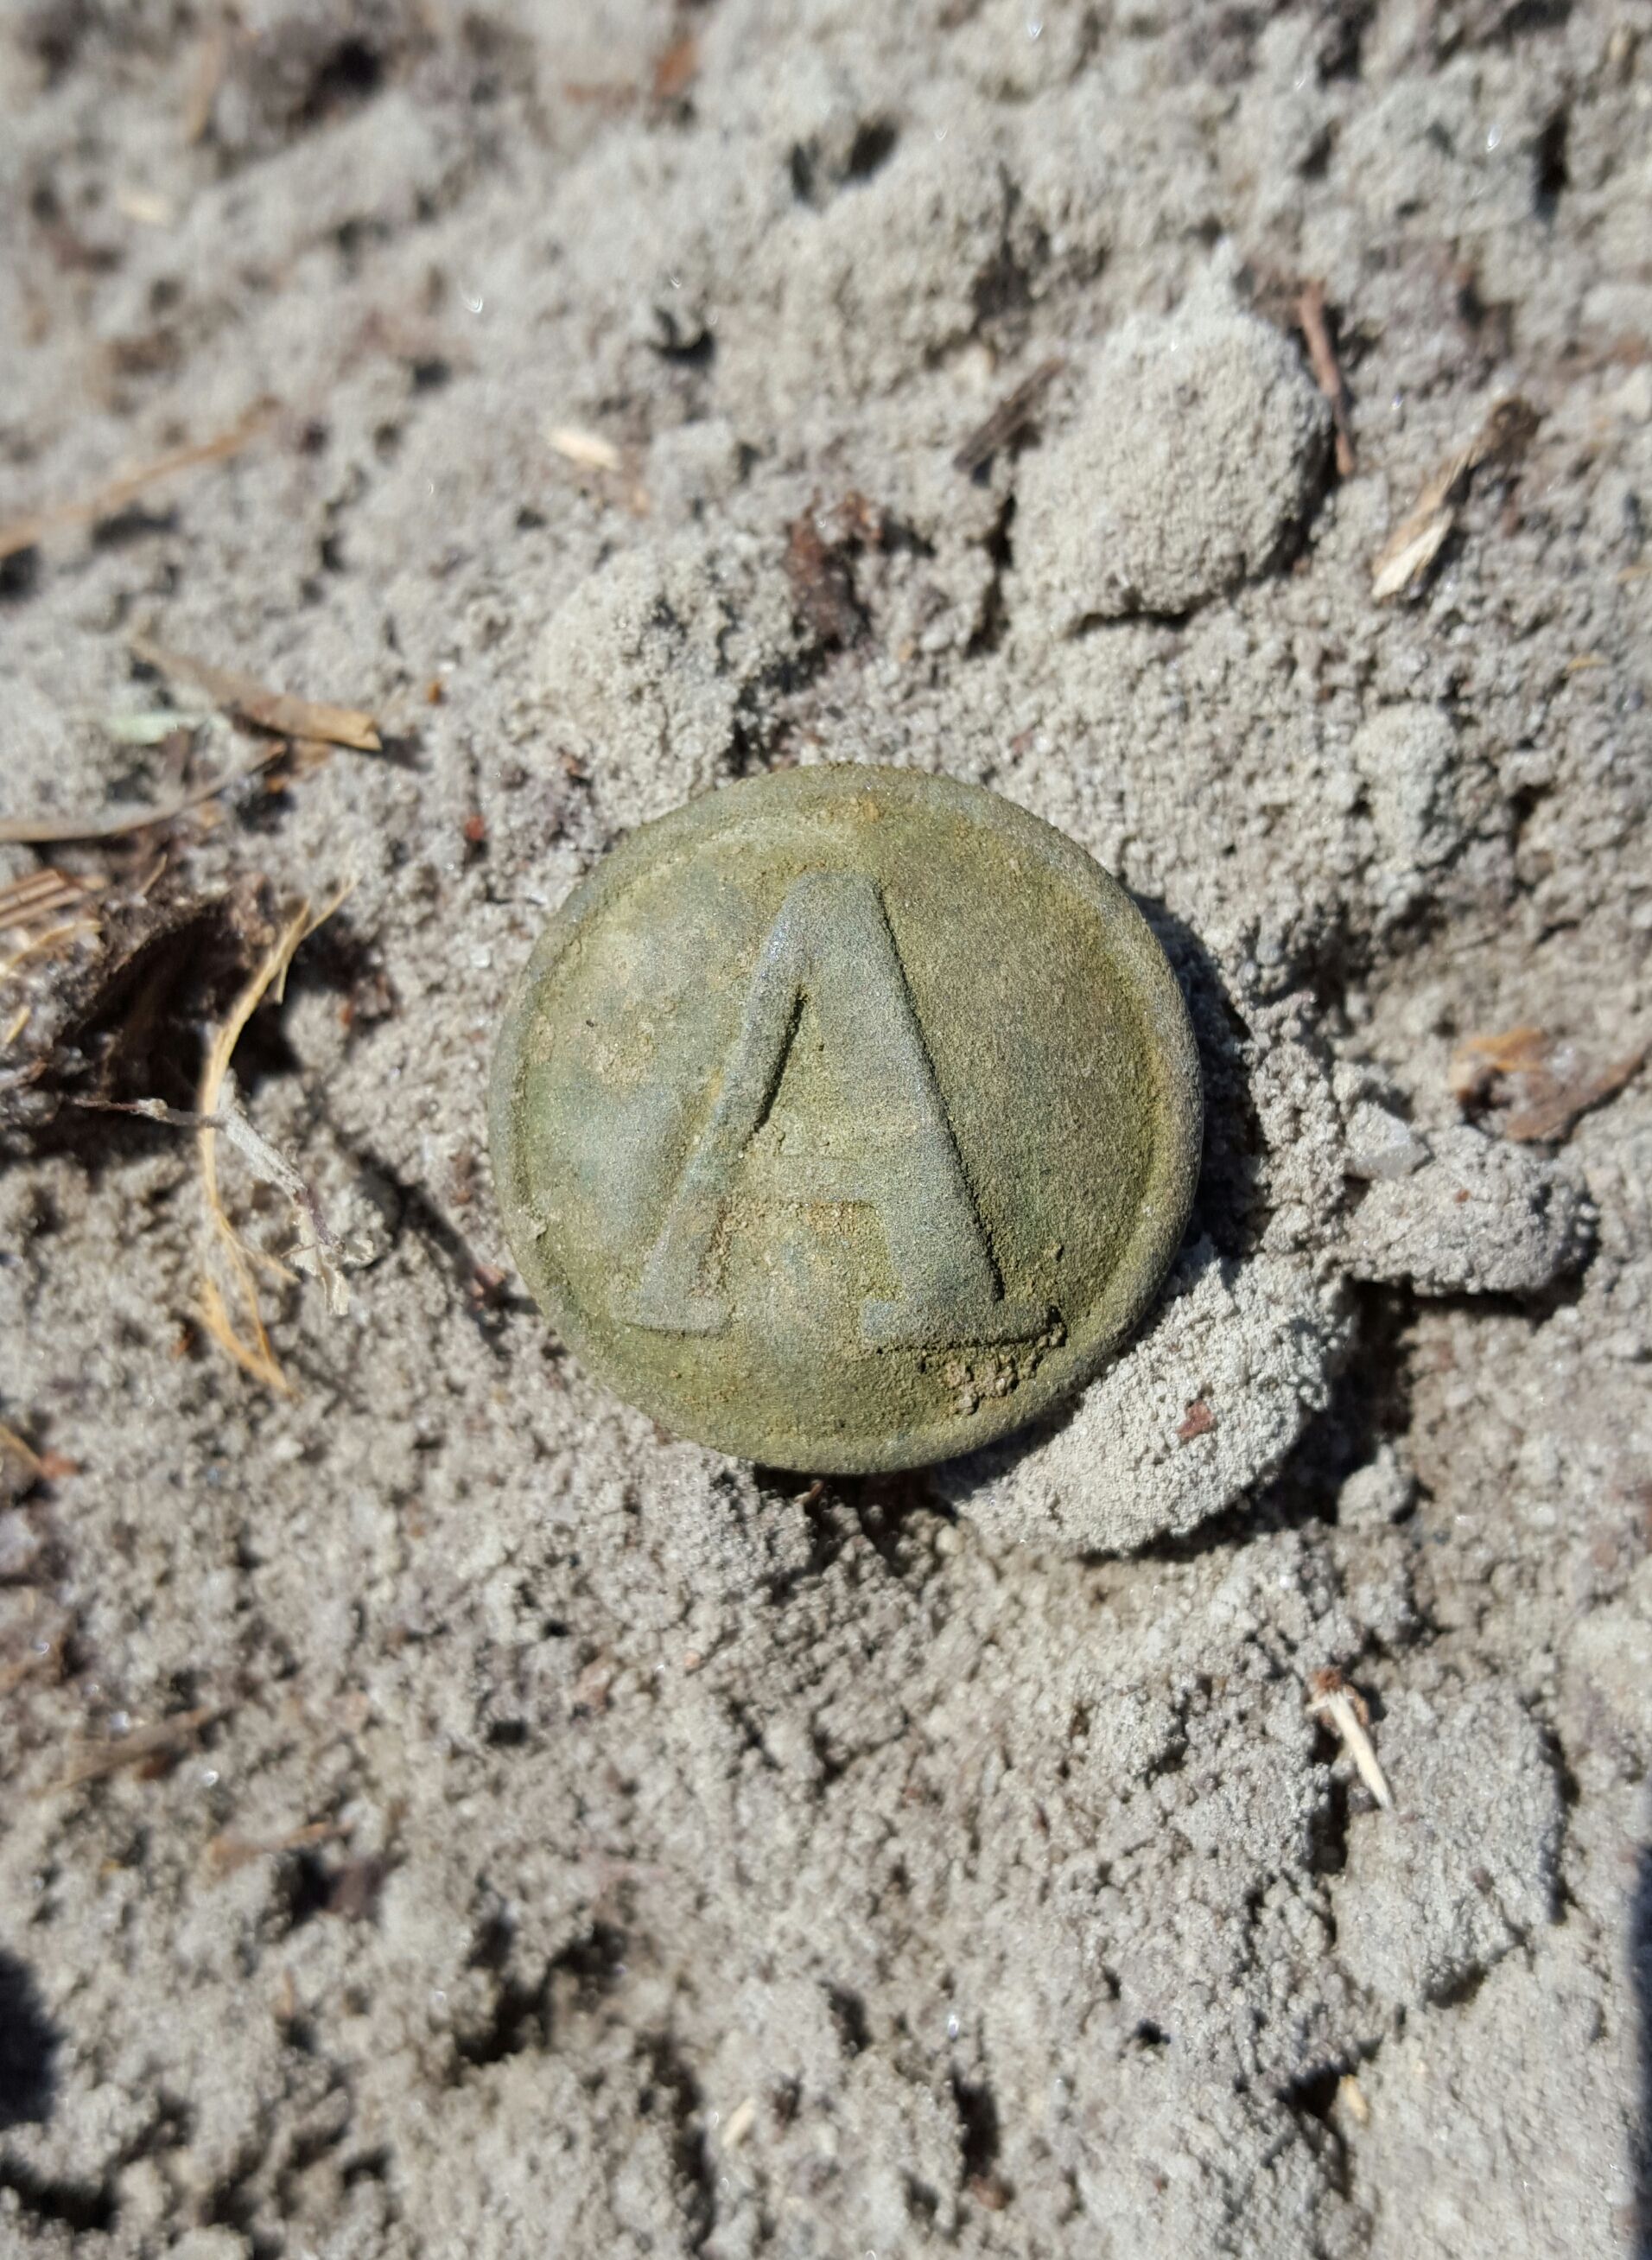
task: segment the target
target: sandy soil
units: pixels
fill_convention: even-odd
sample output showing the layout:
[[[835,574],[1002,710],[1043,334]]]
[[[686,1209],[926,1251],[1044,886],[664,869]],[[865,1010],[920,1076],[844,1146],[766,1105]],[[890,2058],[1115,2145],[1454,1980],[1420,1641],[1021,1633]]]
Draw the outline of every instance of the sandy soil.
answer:
[[[281,758],[189,813],[108,841],[0,846],[0,883],[67,875],[0,952],[0,2250],[205,2260],[1075,2254],[1124,2260],[1544,2260],[1652,2250],[1645,2132],[1652,1884],[1647,1825],[1652,1079],[1625,1073],[1649,1035],[1652,5],[1441,0],[1190,9],[1147,0],[241,1],[45,0],[0,25],[0,527],[61,510],[0,561],[0,812],[73,831],[86,812],[158,808],[264,752]],[[988,783],[1069,830],[1138,894],[1184,980],[1204,1056],[1210,1137],[1195,1219],[1161,1309],[1071,1414],[1012,1450],[898,1481],[823,1483],[722,1461],[659,1433],[589,1384],[508,1277],[482,1144],[487,1055],[506,988],[549,908],[625,828],[735,774],[819,758],[912,762]],[[203,1317],[204,1271],[231,1287],[190,1130],[77,1102],[193,1104],[206,1048],[297,907],[348,889],[236,1046],[238,1103],[320,1201],[350,1293],[259,1264],[268,1364],[238,1369]],[[382,750],[281,748],[132,640],[378,718]],[[254,1249],[292,1251],[291,1203],[220,1139],[226,1209]],[[1358,1691],[1394,1803],[1380,1810],[1311,1690],[1334,1670]],[[971,470],[954,459],[999,402],[1036,375],[1026,420]],[[121,491],[111,481],[225,434],[219,455]],[[1372,574],[1421,497],[1385,597]]]

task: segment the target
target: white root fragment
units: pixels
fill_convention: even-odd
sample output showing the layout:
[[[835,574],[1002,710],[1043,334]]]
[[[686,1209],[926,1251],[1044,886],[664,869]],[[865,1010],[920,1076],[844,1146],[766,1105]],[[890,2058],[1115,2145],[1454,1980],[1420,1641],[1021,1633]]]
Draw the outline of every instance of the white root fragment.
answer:
[[[556,454],[582,468],[609,472],[619,470],[622,461],[621,451],[614,443],[600,434],[576,426],[561,425],[550,426],[546,434],[548,444]]]
[[[1364,1784],[1379,1807],[1387,1812],[1393,1809],[1393,1798],[1368,1732],[1369,1714],[1364,1701],[1334,1667],[1314,1672],[1308,1681],[1310,1711],[1326,1719],[1341,1738]]]
[[[731,2112],[722,2135],[722,2146],[725,2150],[736,2149],[749,2135],[755,2121],[757,2106],[754,2098],[747,2096]]]
[[[173,1108],[154,1098],[128,1102],[109,1108],[179,1127],[218,1132],[242,1154],[259,1177],[280,1190],[293,1205],[299,1236],[289,1256],[297,1269],[321,1281],[332,1316],[347,1315],[350,1299],[345,1270],[367,1262],[369,1250],[335,1233],[329,1225],[318,1197],[297,1167],[254,1125],[240,1108],[232,1076],[226,1072],[216,1111],[209,1114]]]
[[[1337,2101],[1345,2108],[1356,2125],[1362,2128],[1370,2125],[1371,2115],[1370,2105],[1354,2074],[1347,2073],[1340,2078],[1336,2091]]]

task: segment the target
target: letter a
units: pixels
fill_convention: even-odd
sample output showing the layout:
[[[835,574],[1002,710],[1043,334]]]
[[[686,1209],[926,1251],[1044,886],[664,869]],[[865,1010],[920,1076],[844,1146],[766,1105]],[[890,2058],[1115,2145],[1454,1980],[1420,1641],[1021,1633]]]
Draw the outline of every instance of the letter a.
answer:
[[[731,1322],[731,1306],[705,1277],[740,1163],[774,1102],[806,1002],[855,1098],[853,1150],[826,1163],[799,1161],[784,1193],[798,1201],[854,1200],[876,1208],[899,1291],[892,1299],[869,1298],[861,1308],[862,1337],[871,1346],[947,1346],[1026,1339],[1042,1331],[1050,1315],[1046,1306],[1005,1302],[956,1150],[876,883],[862,873],[819,871],[797,880],[788,892],[761,953],[715,1105],[687,1163],[629,1312],[634,1322],[662,1333],[719,1334]]]

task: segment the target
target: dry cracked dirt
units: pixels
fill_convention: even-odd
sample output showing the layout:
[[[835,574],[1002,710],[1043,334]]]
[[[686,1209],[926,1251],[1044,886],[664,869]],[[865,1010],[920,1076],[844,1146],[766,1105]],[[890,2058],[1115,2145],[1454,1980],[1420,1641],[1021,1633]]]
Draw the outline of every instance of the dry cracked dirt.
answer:
[[[1648,796],[1652,796],[1652,7],[1644,0],[1338,0],[1322,7],[1131,0],[18,0],[0,26],[0,2250],[25,2260],[629,2260],[1091,2255],[1145,2260],[1600,2260],[1652,2250],[1648,1360],[1652,1337]],[[483,1145],[486,1058],[508,985],[550,908],[627,827],[731,776],[819,759],[912,763],[989,784],[1069,831],[1136,893],[1184,979],[1203,1052],[1209,1136],[1193,1226],[1141,1337],[1059,1422],[990,1456],[888,1481],[832,1481],[720,1461],[617,1405],[571,1362],[509,1275]],[[243,1009],[231,1098],[265,1147],[218,1140],[218,1183],[247,1270],[207,1221],[198,1141],[182,1115]],[[295,1214],[267,1151],[298,1171],[338,1254],[333,1293],[294,1266]],[[1379,1806],[1314,1690],[1334,1672],[1363,1706],[1393,1805]],[[330,913],[274,976],[299,905]]]

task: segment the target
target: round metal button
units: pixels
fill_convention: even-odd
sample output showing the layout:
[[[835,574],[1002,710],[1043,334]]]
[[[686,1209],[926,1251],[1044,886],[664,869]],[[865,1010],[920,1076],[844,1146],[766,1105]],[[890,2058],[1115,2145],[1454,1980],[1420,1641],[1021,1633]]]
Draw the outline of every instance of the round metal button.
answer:
[[[638,830],[582,882],[541,935],[507,1012],[491,1077],[491,1146],[499,1197],[515,1256],[535,1297],[590,1370],[675,1432],[777,1467],[821,1473],[896,1470],[969,1450],[1033,1419],[1089,1378],[1142,1314],[1179,1242],[1191,1198],[1202,1137],[1198,1059],[1183,999],[1161,948],[1123,890],[1065,836],[988,790],[912,771],[838,765],[798,769],[732,784]]]

